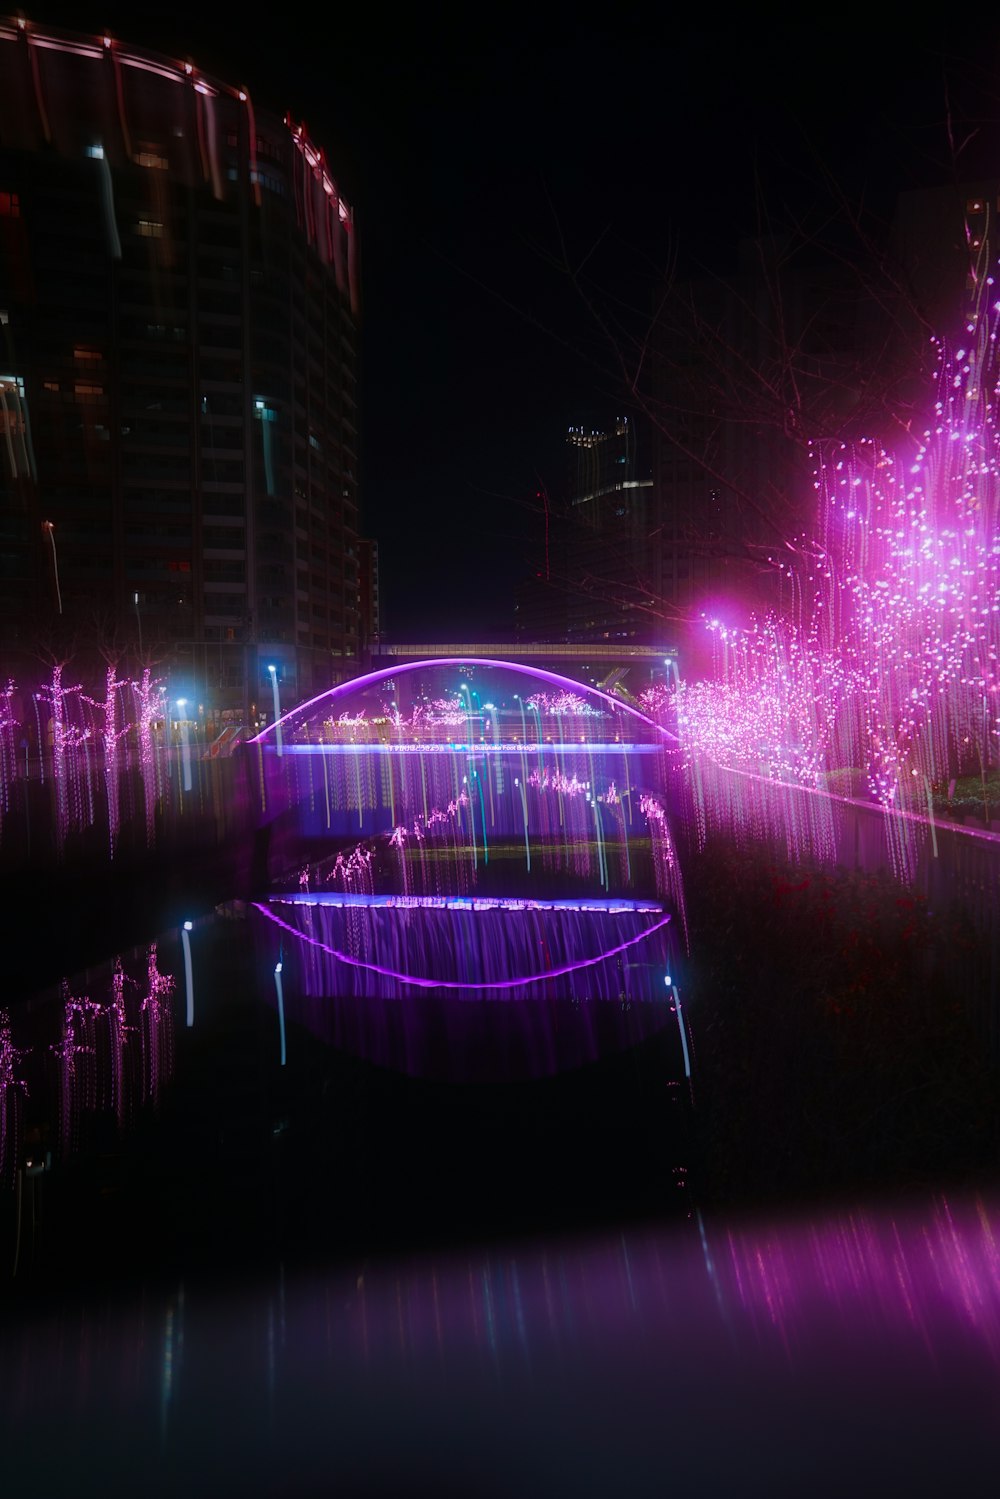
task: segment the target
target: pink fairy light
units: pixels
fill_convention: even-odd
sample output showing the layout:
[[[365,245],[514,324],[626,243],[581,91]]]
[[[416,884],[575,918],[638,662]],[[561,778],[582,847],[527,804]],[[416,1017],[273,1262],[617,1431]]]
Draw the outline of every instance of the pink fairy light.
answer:
[[[0,1186],[7,1181],[17,1166],[19,1158],[23,1102],[27,1094],[27,1084],[17,1073],[18,1061],[27,1053],[13,1045],[9,1013],[6,1009],[0,1008]]]
[[[800,854],[816,835],[828,840],[813,803],[803,822],[803,801],[773,796],[766,785],[823,790],[831,772],[853,769],[870,802],[883,810],[895,872],[908,878],[928,830],[924,814],[932,791],[965,773],[985,774],[1000,761],[1000,440],[997,427],[997,311],[972,319],[963,345],[950,354],[940,345],[934,413],[915,453],[904,459],[871,442],[815,445],[816,533],[798,538],[779,563],[789,604],[739,630],[711,622],[718,644],[716,679],[680,686],[673,705],[704,816],[721,823],[737,813],[750,837],[784,819],[790,853]],[[732,786],[720,772],[743,774],[738,813]]]
[[[126,1079],[128,1037],[136,1028],[128,1023],[125,1001],[125,989],[126,979],[120,956],[114,962],[111,987],[112,999],[105,1012],[109,1028],[111,1075],[111,1105],[120,1127],[125,1124],[129,1100],[129,1091]]]
[[[62,849],[72,821],[73,802],[68,781],[72,766],[68,752],[71,741],[71,734],[66,721],[66,691],[62,682],[63,663],[53,665],[51,679],[37,695],[36,701],[49,703],[50,762],[55,800],[55,829],[57,846]]]
[[[533,770],[526,776],[526,784],[537,789],[554,791],[563,796],[573,797],[590,794],[590,783],[581,781],[575,774],[567,775],[554,768],[541,771]]]
[[[670,831],[669,821],[662,803],[657,797],[647,794],[641,794],[639,799],[640,811],[647,820],[651,835],[656,886],[658,892],[673,903],[680,916],[686,945],[689,937],[682,877]]]
[[[140,1030],[142,1049],[142,1087],[144,1100],[148,1102],[157,1100],[164,1079],[170,1075],[172,1060],[173,1030],[170,1000],[175,990],[174,976],[162,974],[158,967],[157,943],[149,946],[147,955],[146,990],[140,1008]]]
[[[462,810],[470,806],[470,798],[464,789],[456,798],[449,802],[445,809],[435,808],[423,817],[417,815],[411,828],[400,823],[387,835],[390,846],[402,848],[409,837],[422,842],[428,829],[443,826],[451,825],[460,819]]]
[[[338,852],[334,863],[327,876],[327,882],[336,884],[344,891],[371,891],[373,884],[372,869],[373,849],[358,844],[345,858],[343,852]]]
[[[94,1022],[102,1007],[88,998],[72,996],[67,982],[62,984],[63,1004],[62,1030],[60,1040],[49,1048],[58,1063],[59,1071],[59,1137],[63,1154],[68,1156],[75,1147],[75,1137],[81,1111],[92,1111],[96,1106],[96,1079],[93,1061],[97,1051]]]
[[[541,712],[557,716],[594,716],[598,711],[577,692],[564,691],[556,694],[536,693],[527,699],[528,706],[535,708]]]
[[[160,681],[152,678],[150,670],[145,668],[140,682],[132,684],[137,700],[137,730],[140,768],[145,805],[146,836],[149,847],[155,842],[155,812],[157,800],[166,794],[166,787],[157,752],[155,725],[165,720],[166,714],[165,692]]]
[[[129,733],[129,725],[124,722],[119,729],[119,689],[128,684],[118,680],[115,666],[110,664],[106,673],[105,696],[102,702],[84,696],[84,701],[99,711],[102,723],[101,734],[104,768],[110,853],[113,859],[119,834],[121,812],[119,798],[120,770],[119,743]]]

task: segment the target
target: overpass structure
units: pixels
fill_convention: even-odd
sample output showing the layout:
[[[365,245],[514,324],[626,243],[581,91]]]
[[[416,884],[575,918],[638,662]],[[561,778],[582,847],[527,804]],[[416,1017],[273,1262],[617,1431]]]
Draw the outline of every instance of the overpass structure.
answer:
[[[586,686],[610,690],[618,685],[641,690],[677,667],[677,646],[653,646],[622,642],[541,642],[531,641],[497,642],[421,643],[381,641],[371,654],[372,669],[387,668],[396,663],[410,663],[435,659],[489,660],[552,668]]]

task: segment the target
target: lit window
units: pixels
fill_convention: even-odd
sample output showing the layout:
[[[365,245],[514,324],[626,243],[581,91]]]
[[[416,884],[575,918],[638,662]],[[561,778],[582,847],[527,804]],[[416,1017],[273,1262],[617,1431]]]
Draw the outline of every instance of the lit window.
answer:
[[[89,158],[99,160],[104,160],[104,148],[100,145],[91,145],[86,148],[85,155]]]
[[[147,168],[152,168],[164,170],[168,169],[169,165],[168,159],[157,152],[145,150],[139,152],[135,159],[138,165]]]
[[[15,193],[0,191],[0,217],[20,217],[20,210],[19,195]]]
[[[140,219],[137,225],[137,229],[140,237],[155,238],[163,238],[164,230],[163,222]]]

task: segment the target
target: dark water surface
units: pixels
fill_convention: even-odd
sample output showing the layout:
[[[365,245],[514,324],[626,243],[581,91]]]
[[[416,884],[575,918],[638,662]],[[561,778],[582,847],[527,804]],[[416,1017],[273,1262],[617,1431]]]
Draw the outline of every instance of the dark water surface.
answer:
[[[227,1286],[180,1281],[170,1289],[70,1298],[9,1320],[0,1338],[0,1396],[5,1494],[400,1495],[995,1493],[1000,1387],[1000,1211],[981,1202],[939,1200],[898,1214],[863,1210],[784,1225],[700,1223],[544,1238],[456,1253],[363,1260],[317,1272],[274,1272]]]
[[[10,1016],[5,1089],[4,1286],[0,1335],[0,1491],[6,1496],[177,1494],[407,1496],[911,1493],[994,1494],[1000,1445],[1000,1203],[981,1196],[937,1196],[764,1218],[726,1218],[699,1204],[684,1048],[664,971],[676,959],[653,911],[564,910],[546,915],[549,950],[538,953],[538,915],[415,911],[283,908],[282,918],[237,903],[48,991]],[[527,981],[484,1004],[460,990],[411,992],[397,966],[421,959],[461,984],[464,964]],[[330,998],[337,952],[349,952],[373,977]],[[523,965],[568,969],[554,989]]]

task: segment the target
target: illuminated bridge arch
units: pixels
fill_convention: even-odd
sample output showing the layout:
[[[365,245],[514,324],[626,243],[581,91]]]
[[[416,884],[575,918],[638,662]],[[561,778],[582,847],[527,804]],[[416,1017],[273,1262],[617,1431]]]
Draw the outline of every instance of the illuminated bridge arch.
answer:
[[[651,842],[659,852],[658,891],[675,866],[667,827],[665,781],[678,739],[639,706],[543,667],[494,659],[448,657],[396,664],[342,683],[278,716],[248,747],[256,756],[263,820],[279,825],[290,846],[311,848],[313,861],[324,850],[331,868],[324,877],[339,888],[362,890],[375,848],[384,874],[387,859],[400,865],[401,888],[430,890],[448,860],[478,883],[492,860],[520,858],[525,871],[545,866],[613,890],[632,887],[640,844],[647,873]]]
[[[412,676],[419,682],[430,671],[470,671],[485,667],[537,680],[555,693],[601,705],[605,711],[637,720],[654,742],[678,744],[676,737],[639,708],[598,688],[542,667],[490,658],[444,657],[405,662],[365,674],[336,685],[288,711],[265,728],[252,742],[259,744],[277,744],[306,726],[325,719],[327,709],[331,714],[353,696],[379,689],[401,677]]]

